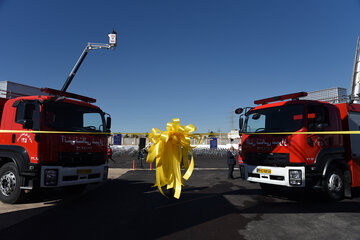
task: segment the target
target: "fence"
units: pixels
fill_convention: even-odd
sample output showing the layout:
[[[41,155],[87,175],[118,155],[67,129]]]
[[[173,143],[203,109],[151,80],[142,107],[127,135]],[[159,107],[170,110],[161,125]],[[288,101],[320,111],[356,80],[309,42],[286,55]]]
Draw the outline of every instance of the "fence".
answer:
[[[134,145],[138,146],[141,138],[145,138],[146,140],[146,144],[148,144],[149,140],[146,135],[130,135],[126,134],[121,136],[121,143],[119,144],[120,143],[115,144],[114,141],[114,136],[110,136],[109,139],[109,143],[112,145]],[[236,145],[240,143],[240,139],[232,139],[228,138],[227,134],[224,133],[216,136],[217,141],[217,145],[219,146],[231,144]],[[210,141],[214,138],[211,136],[205,136],[207,135],[203,136],[201,141],[199,145],[210,145]],[[195,145],[197,144],[197,140],[195,139],[191,139],[191,145]]]

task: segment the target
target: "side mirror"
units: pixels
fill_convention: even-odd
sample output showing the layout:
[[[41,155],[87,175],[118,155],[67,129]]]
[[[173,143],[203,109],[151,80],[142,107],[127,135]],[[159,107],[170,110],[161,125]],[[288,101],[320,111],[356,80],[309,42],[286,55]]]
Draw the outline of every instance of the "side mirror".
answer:
[[[262,116],[258,113],[255,113],[252,117],[253,120],[257,120]]]
[[[22,123],[24,129],[32,129],[33,127],[33,120],[29,119],[27,119],[23,121],[23,125]]]
[[[106,130],[109,131],[110,131],[111,127],[111,117],[108,116],[106,120]]]
[[[324,130],[324,128],[328,125],[324,123],[318,123],[317,125],[316,123],[315,129],[316,131],[320,131]]]
[[[239,133],[242,132],[243,126],[243,119],[241,116],[239,119]]]
[[[241,114],[243,112],[243,108],[237,108],[235,111],[236,114]]]

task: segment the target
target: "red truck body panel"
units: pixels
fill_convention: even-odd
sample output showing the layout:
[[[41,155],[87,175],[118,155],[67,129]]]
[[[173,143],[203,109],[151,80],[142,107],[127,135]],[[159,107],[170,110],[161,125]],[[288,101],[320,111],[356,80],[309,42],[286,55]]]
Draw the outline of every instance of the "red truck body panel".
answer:
[[[73,152],[82,153],[93,152],[102,153],[104,162],[106,161],[107,143],[107,135],[94,135],[82,134],[80,133],[75,135],[71,134],[37,133],[39,134],[23,132],[24,133],[0,133],[0,145],[14,145],[24,147],[28,152],[31,163],[40,163],[57,164],[58,162],[59,153]],[[6,112],[3,112],[1,120],[1,130],[13,130],[24,131],[22,124],[14,122],[16,111],[16,107],[11,106],[18,100],[29,100],[46,101],[51,99],[51,96],[30,96],[11,99],[6,99],[0,98],[0,109],[6,109]],[[100,110],[97,106],[83,102],[69,99],[65,99],[64,102]],[[40,128],[43,131],[55,131],[52,129],[48,128],[42,120]],[[41,119],[44,119],[42,107],[40,105]],[[35,135],[39,135],[40,142],[35,141]]]
[[[242,151],[245,152],[274,153],[286,153],[290,154],[290,163],[300,163],[313,164],[318,153],[322,149],[330,147],[343,147],[343,141],[341,135],[326,135],[322,134],[317,135],[295,134],[273,135],[269,134],[263,135],[252,135],[242,134]],[[251,110],[254,111],[260,109],[270,108],[292,104],[304,104],[305,110],[304,116],[298,117],[298,119],[293,121],[303,121],[302,127],[296,132],[307,132],[307,116],[306,106],[309,104],[319,103],[314,101],[287,101],[283,102],[280,102],[258,106]],[[321,103],[329,108],[331,118],[330,121],[331,124],[324,129],[324,131],[341,131],[342,127],[340,124],[340,116],[335,106],[327,103]],[[307,143],[307,137],[310,137],[315,144],[311,147]]]
[[[264,104],[253,108],[246,113],[246,117],[245,128],[252,127],[244,130],[242,134],[241,153],[239,159],[239,163],[246,169],[245,174],[245,178],[251,181],[268,184],[277,184],[287,186],[292,186],[289,182],[290,176],[290,171],[302,173],[303,181],[299,186],[304,187],[305,178],[312,177],[318,177],[314,184],[321,184],[321,176],[325,176],[326,171],[331,164],[335,165],[342,169],[344,176],[350,171],[346,172],[347,166],[350,170],[351,186],[356,187],[360,186],[360,134],[318,134],[313,132],[360,131],[360,105],[347,103],[331,104],[326,102],[307,100],[300,100],[294,99],[289,101],[284,101]],[[281,111],[291,105],[302,106],[303,112],[291,115],[286,115],[287,119],[282,119],[282,124],[291,124],[299,127],[293,131],[275,130],[272,132],[289,132],[285,134],[271,134],[271,129],[266,129],[267,133],[261,134],[265,126],[269,125],[268,119],[277,111]],[[321,128],[314,128],[315,124],[318,124],[317,120],[321,114],[327,118],[322,120]],[[247,121],[253,122],[247,127]],[[257,121],[261,116],[263,122]],[[300,132],[310,132],[303,134],[296,134]],[[273,173],[278,175],[270,175]]]
[[[357,156],[352,153],[357,149],[352,149],[352,139],[353,139],[360,135],[349,134],[343,136],[344,141],[345,155],[346,159],[348,159],[348,163],[351,169],[352,175],[352,187],[356,187],[360,186],[360,156]],[[360,126],[359,125],[357,129],[350,129],[349,126],[349,112],[351,112],[360,113],[360,105],[358,104],[352,104],[343,103],[339,104],[336,104],[336,105],[340,111],[341,116],[341,120],[343,128],[346,131],[356,130],[360,130]]]
[[[107,178],[108,166],[107,162],[108,140],[108,133],[110,124],[106,124],[104,113],[100,108],[85,101],[85,100],[93,102],[96,100],[82,96],[68,93],[61,96],[30,96],[7,99],[0,98],[0,111],[1,115],[0,134],[0,200],[7,203],[13,203],[19,200],[23,194],[23,190],[29,191],[35,188],[41,188],[64,187],[69,188],[83,186],[90,183],[97,183],[103,181]],[[83,101],[64,98],[66,96],[77,97]]]

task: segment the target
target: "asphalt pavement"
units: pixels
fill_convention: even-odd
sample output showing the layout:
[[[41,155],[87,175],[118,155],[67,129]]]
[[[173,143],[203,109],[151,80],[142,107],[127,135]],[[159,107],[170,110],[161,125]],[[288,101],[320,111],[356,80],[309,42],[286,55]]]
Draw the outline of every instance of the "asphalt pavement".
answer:
[[[206,239],[342,239],[359,239],[360,229],[360,198],[359,191],[355,189],[353,198],[337,202],[328,201],[319,193],[293,192],[286,191],[273,196],[264,195],[258,185],[246,182],[239,178],[228,180],[226,170],[196,170],[185,184],[179,200],[163,197],[153,185],[155,180],[155,171],[143,170],[131,170],[118,177],[113,178],[102,184],[97,185],[84,193],[68,197],[59,192],[57,200],[53,205],[40,212],[38,208],[20,210],[0,214],[0,225],[4,224],[8,216],[12,217],[29,215],[30,217],[0,230],[1,239],[27,239],[31,238],[42,239]],[[238,177],[237,170],[234,175]]]

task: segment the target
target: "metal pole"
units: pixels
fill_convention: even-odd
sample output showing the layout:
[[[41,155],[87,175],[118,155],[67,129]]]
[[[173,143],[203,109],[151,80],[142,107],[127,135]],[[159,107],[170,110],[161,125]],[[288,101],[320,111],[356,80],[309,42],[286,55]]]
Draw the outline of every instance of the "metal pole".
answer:
[[[65,92],[70,84],[75,75],[78,70],[80,66],[84,60],[87,54],[89,49],[89,44],[84,50],[82,54],[78,60],[76,64],[68,77],[61,90]]]
[[[357,44],[355,54],[355,58],[354,62],[352,78],[351,85],[351,89],[350,96],[352,97],[356,97],[355,89],[357,84],[356,82],[356,78],[358,69],[359,57],[359,53],[360,37],[358,37],[357,42]]]

